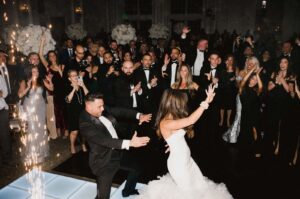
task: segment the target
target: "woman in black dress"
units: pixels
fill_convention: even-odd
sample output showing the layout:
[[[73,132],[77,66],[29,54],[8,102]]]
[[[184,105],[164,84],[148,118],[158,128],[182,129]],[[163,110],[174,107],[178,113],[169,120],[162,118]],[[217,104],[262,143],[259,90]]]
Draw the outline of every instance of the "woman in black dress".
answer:
[[[222,76],[220,80],[221,82],[222,80],[222,88],[220,89],[220,93],[222,100],[220,103],[221,108],[220,113],[220,121],[219,126],[223,126],[225,110],[226,110],[227,116],[227,124],[226,122],[227,127],[230,127],[230,122],[232,110],[235,109],[236,103],[237,88],[236,85],[236,70],[234,64],[234,59],[233,55],[228,55],[225,62],[226,64],[226,71]]]
[[[274,155],[278,155],[280,148],[280,142],[279,144],[281,130],[284,130],[281,124],[286,117],[288,108],[288,104],[290,99],[290,88],[287,82],[294,79],[294,76],[289,66],[289,60],[286,58],[282,58],[280,61],[280,65],[279,69],[271,75],[271,79],[268,84],[266,104],[266,127],[264,139],[264,150],[266,157],[271,157]]]
[[[59,60],[56,58],[58,57],[56,52],[52,50],[47,53],[47,60],[43,55],[45,38],[42,35],[41,42],[39,52],[39,56],[44,67],[46,67],[47,73],[52,75],[52,80],[54,88],[53,93],[52,91],[54,106],[54,111],[57,136],[61,136],[62,133],[64,133],[64,138],[68,138],[68,133],[66,121],[66,117],[64,114],[66,111],[65,96],[64,89],[61,88],[64,88],[63,71],[65,66],[63,64],[59,64]]]
[[[260,157],[259,145],[261,141],[261,133],[259,127],[259,121],[258,121],[260,114],[260,96],[263,89],[263,85],[259,75],[262,69],[262,68],[256,69],[258,68],[253,68],[245,77],[242,81],[240,85],[239,92],[240,97],[242,106],[241,119],[241,130],[240,134],[238,138],[238,144],[240,147],[242,154],[249,154],[251,158],[251,156],[255,154],[255,157]]]
[[[68,122],[68,126],[70,134],[71,151],[72,155],[76,153],[75,144],[79,129],[79,116],[84,107],[84,96],[88,94],[88,90],[84,84],[82,79],[78,77],[78,72],[75,70],[69,70],[68,73],[68,79],[70,83],[70,84],[67,85],[66,92],[66,96],[67,108]],[[84,143],[82,143],[82,147],[83,151],[87,151]]]
[[[297,89],[299,89],[295,87],[297,86],[295,79],[294,81],[287,81],[287,82],[289,86],[289,91],[290,97],[287,104],[286,114],[282,120],[281,124],[279,140],[280,147],[279,148],[279,154],[280,158],[284,164],[288,164],[291,166],[295,166],[297,162],[297,158],[299,145],[299,139],[300,127],[299,123],[300,109],[300,102],[298,97],[297,92],[300,94]]]

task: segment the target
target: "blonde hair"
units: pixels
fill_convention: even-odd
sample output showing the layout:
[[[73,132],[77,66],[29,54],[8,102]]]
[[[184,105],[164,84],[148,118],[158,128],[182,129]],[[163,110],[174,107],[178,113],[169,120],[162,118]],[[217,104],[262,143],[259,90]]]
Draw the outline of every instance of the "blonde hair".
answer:
[[[247,66],[249,62],[253,62],[256,68],[259,68],[260,66],[259,60],[254,56],[250,56],[252,57],[247,58],[245,62],[245,66],[244,69],[247,70]]]

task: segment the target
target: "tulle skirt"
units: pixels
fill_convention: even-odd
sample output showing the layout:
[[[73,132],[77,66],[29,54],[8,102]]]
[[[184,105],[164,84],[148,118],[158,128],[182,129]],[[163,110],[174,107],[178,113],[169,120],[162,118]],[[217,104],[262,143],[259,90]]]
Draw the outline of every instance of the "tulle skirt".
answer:
[[[146,187],[139,191],[140,195],[137,196],[136,199],[231,199],[233,198],[227,190],[226,186],[222,182],[221,184],[217,184],[210,180],[205,177],[201,179],[201,182],[195,179],[195,186],[188,189],[182,189],[176,185],[170,174],[161,177],[157,180],[150,181]]]

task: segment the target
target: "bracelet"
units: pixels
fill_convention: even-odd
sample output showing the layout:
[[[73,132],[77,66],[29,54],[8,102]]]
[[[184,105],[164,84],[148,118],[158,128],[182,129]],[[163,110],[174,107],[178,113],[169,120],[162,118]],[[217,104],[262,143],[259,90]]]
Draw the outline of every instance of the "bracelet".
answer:
[[[200,107],[204,108],[205,110],[208,109],[209,105],[206,101],[202,101],[200,105]]]

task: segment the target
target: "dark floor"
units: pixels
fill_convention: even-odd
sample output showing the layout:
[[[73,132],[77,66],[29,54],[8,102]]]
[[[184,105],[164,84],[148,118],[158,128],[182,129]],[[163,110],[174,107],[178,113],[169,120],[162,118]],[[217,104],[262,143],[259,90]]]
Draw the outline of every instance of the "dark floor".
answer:
[[[238,152],[236,146],[221,143],[212,150],[201,149],[196,139],[189,143],[191,147],[192,155],[199,166],[204,175],[216,182],[224,182],[233,196],[238,199],[265,199],[269,198],[288,199],[300,198],[300,167],[291,167],[283,164],[275,158],[271,160],[266,161],[261,158],[257,159],[247,160],[241,159],[236,156]],[[144,171],[139,182],[146,183],[150,180],[156,179],[156,177],[167,172],[166,165],[167,155],[164,155],[162,148],[157,147],[157,143],[137,153],[137,156],[144,169]],[[79,152],[57,167],[53,169],[54,171],[83,177],[95,179],[88,166],[88,153]],[[114,183],[119,184],[125,180],[126,176],[126,171],[120,170],[114,178]]]

